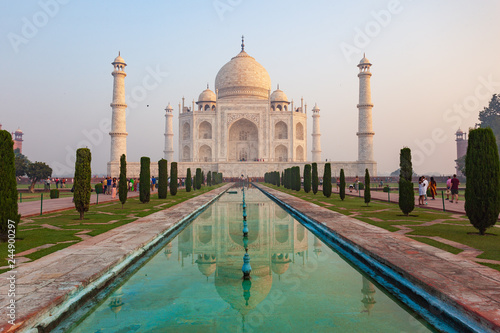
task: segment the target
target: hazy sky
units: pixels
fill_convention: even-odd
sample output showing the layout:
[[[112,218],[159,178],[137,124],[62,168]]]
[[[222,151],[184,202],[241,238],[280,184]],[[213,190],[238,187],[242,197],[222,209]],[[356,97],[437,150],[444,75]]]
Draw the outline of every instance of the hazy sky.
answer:
[[[488,103],[493,93],[500,93],[500,19],[500,0],[466,1],[410,1],[269,1],[243,0],[189,1],[110,1],[42,0],[37,1],[0,1],[0,95],[2,103],[0,118],[3,128],[14,132],[19,126],[24,132],[23,152],[30,160],[44,161],[53,167],[55,175],[72,174],[75,149],[85,145],[92,149],[93,173],[105,173],[110,153],[110,138],[106,126],[111,118],[112,62],[119,50],[127,63],[125,84],[128,97],[127,136],[128,161],[139,161],[141,156],[149,156],[154,161],[163,157],[165,108],[169,101],[174,107],[175,155],[177,159],[178,104],[184,95],[188,104],[198,97],[208,82],[212,90],[217,71],[240,51],[241,35],[245,35],[245,50],[268,70],[274,90],[277,84],[297,106],[302,96],[308,105],[308,158],[311,158],[311,109],[316,101],[320,107],[323,159],[339,161],[357,160],[357,143],[358,63],[364,51],[372,64],[372,86],[375,157],[380,175],[398,169],[400,149],[404,146],[412,148],[415,169],[418,173],[429,172],[453,173],[456,154],[455,133],[459,126],[465,130],[477,123],[478,114]]]

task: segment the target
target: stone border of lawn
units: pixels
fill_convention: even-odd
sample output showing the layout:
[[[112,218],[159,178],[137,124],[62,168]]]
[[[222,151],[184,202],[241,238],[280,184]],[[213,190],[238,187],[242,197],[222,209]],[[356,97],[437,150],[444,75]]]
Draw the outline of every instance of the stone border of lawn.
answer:
[[[232,183],[223,186],[137,220],[81,242],[24,265],[16,270],[16,324],[12,327],[7,321],[7,313],[9,282],[7,278],[13,271],[0,274],[0,332],[30,332],[49,331],[80,305],[111,283],[114,278],[136,262],[163,239],[183,226],[229,189]]]
[[[457,319],[462,326],[462,330],[500,332],[500,272],[454,255],[399,234],[392,233],[383,229],[346,216],[277,190],[262,186],[255,185],[279,204],[292,211],[296,218],[304,217],[311,226],[330,244],[340,244],[347,247],[347,256],[368,268],[369,273],[381,273],[396,280],[409,281],[413,286],[406,286],[410,292],[418,295],[426,308],[414,301],[424,312]]]

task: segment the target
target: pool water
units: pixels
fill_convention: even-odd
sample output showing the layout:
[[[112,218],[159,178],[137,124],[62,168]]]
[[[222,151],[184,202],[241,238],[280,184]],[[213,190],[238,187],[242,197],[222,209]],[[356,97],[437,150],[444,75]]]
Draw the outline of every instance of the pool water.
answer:
[[[249,229],[248,250],[252,270],[250,280],[243,280],[242,268],[245,251],[242,233],[242,194],[239,188],[237,194],[225,194],[201,214],[175,238],[82,318],[70,331],[75,332],[111,332],[115,333],[138,332],[425,332],[433,330],[420,317],[379,288],[328,247],[285,211],[256,189],[246,189],[247,220]]]

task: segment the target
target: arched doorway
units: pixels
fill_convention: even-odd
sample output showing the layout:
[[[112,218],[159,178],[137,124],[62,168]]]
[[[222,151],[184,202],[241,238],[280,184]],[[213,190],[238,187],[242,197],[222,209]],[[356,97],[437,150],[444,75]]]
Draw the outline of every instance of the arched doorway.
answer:
[[[212,160],[212,151],[211,147],[207,146],[208,145],[204,145],[200,147],[199,152],[199,160],[203,162],[211,162]]]
[[[229,129],[228,158],[229,161],[253,161],[259,158],[258,155],[258,128],[254,123],[246,119],[240,119],[232,124]]]
[[[284,145],[280,145],[275,148],[275,161],[284,162],[286,162],[288,159],[288,150]]]

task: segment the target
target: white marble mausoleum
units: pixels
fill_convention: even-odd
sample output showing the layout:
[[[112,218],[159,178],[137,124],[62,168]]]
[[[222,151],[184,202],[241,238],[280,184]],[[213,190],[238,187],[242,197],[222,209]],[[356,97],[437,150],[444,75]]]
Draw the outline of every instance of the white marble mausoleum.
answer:
[[[271,79],[265,68],[246,52],[242,40],[241,51],[222,67],[216,75],[214,91],[207,87],[191,105],[186,105],[183,97],[178,109],[179,134],[173,132],[174,108],[169,104],[165,110],[165,139],[164,158],[170,162],[174,161],[174,135],[178,135],[178,177],[184,177],[188,167],[193,171],[200,166],[206,175],[210,171],[222,172],[225,177],[237,177],[243,175],[251,177],[263,177],[267,171],[281,171],[289,167],[299,165],[303,171],[303,165],[317,161],[319,174],[322,175],[324,163],[321,158],[320,109],[316,104],[311,111],[313,126],[311,151],[313,161],[307,161],[308,142],[307,123],[308,117],[307,106],[301,97],[300,104],[295,105],[279,87],[272,92]],[[370,62],[364,57],[358,66],[361,70],[358,75],[360,83],[359,109],[358,146],[358,160],[353,162],[331,162],[333,176],[338,176],[342,167],[347,176],[363,175],[366,167],[372,176],[376,176],[376,163],[373,158],[372,108],[370,82]],[[112,107],[111,158],[108,164],[108,175],[115,177],[119,176],[119,160],[121,155],[126,153],[126,128],[125,113],[126,107],[124,81],[126,64],[119,54],[113,63],[114,86]],[[127,161],[127,175],[129,177],[139,177],[140,166],[138,162]],[[156,161],[151,161],[151,175],[158,175]]]

